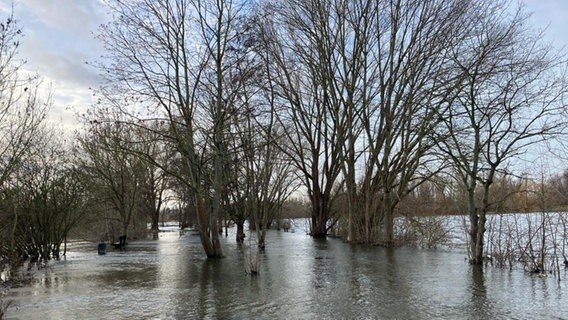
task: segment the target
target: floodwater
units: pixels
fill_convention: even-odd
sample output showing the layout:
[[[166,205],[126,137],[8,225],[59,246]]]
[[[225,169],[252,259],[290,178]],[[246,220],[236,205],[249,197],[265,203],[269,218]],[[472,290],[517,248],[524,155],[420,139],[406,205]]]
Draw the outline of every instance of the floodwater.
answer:
[[[568,319],[568,287],[564,280],[559,283],[555,277],[542,278],[529,275],[520,270],[509,271],[488,267],[482,272],[468,265],[464,253],[458,250],[424,250],[408,248],[389,249],[346,244],[339,239],[314,240],[301,232],[291,233],[269,231],[267,239],[267,249],[261,256],[261,268],[258,276],[249,276],[244,271],[246,249],[233,242],[234,235],[229,235],[224,244],[226,258],[218,260],[207,260],[202,253],[198,236],[192,233],[162,232],[159,240],[130,242],[126,251],[110,251],[104,256],[97,256],[95,243],[86,248],[72,247],[66,259],[36,272],[32,285],[10,290],[8,297],[13,303],[7,314],[8,319],[377,319]]]

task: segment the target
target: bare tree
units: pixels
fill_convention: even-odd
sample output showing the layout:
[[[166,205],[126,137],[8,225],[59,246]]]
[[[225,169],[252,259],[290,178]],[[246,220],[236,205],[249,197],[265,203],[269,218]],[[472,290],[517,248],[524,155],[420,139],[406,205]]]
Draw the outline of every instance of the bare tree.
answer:
[[[18,59],[17,54],[22,33],[14,18],[12,14],[0,21],[0,188],[4,201],[11,196],[5,192],[9,184],[16,178],[14,174],[31,155],[33,146],[39,142],[42,136],[40,132],[45,118],[51,104],[51,98],[49,94],[43,99],[41,93],[41,82],[38,77],[26,75],[22,70],[23,60]],[[0,230],[5,237],[4,242],[10,244],[8,250],[1,250],[0,255],[5,256],[8,251],[15,252],[15,235],[18,222],[18,210],[5,210],[14,214],[11,223],[7,223],[5,214],[0,216]]]
[[[273,70],[267,62],[269,55],[263,17],[260,10],[256,12],[243,23],[238,36],[230,51],[235,62],[229,72],[228,86],[239,98],[234,100],[230,128],[232,134],[229,136],[232,152],[228,153],[232,160],[230,172],[234,174],[231,184],[231,203],[235,208],[234,213],[237,226],[237,241],[243,241],[243,223],[245,218],[249,218],[249,226],[257,231],[258,246],[264,249],[266,230],[279,213],[284,202],[295,189],[295,179],[290,161],[279,146],[284,142],[284,135],[277,120],[274,90],[270,90]]]
[[[20,41],[21,31],[12,15],[0,23],[0,164],[0,187],[4,184],[14,170],[23,162],[31,147],[39,136],[38,132],[51,104],[51,97],[42,100],[39,90],[41,82],[38,77],[25,75],[21,69],[24,62],[16,57]]]
[[[287,105],[280,119],[287,131],[291,146],[287,151],[301,174],[312,203],[312,234],[321,237],[334,222],[328,224],[330,207],[336,190],[346,190],[348,218],[348,239],[355,240],[355,220],[363,220],[362,241],[370,242],[378,236],[375,226],[383,223],[383,243],[391,245],[393,241],[393,225],[395,208],[402,197],[433,174],[438,167],[430,164],[433,158],[427,156],[433,143],[427,136],[437,125],[439,109],[446,107],[448,102],[443,98],[455,93],[457,79],[455,73],[449,73],[447,51],[460,40],[462,23],[466,18],[471,6],[468,2],[452,1],[388,1],[377,3],[365,1],[311,1],[296,0],[282,2],[275,12],[280,12],[270,34],[278,40],[273,45],[271,61],[279,67],[274,78],[280,97]],[[358,187],[356,169],[357,160],[365,157],[363,178]]]
[[[103,68],[111,85],[106,88],[107,92],[126,98],[126,104],[116,103],[117,107],[141,121],[140,125],[156,119],[164,119],[169,125],[169,131],[163,137],[173,144],[183,160],[185,169],[182,175],[176,175],[194,195],[202,242],[206,254],[210,257],[219,257],[223,255],[218,236],[218,220],[222,213],[226,186],[225,170],[227,159],[226,137],[232,101],[235,97],[226,86],[224,74],[232,62],[226,59],[227,52],[236,34],[236,27],[244,4],[237,1],[176,0],[142,1],[134,2],[118,0],[109,2],[109,7],[116,19],[102,28],[100,37],[108,52],[109,62]],[[136,106],[147,107],[146,113],[136,112]],[[205,206],[208,197],[212,197],[210,211]]]
[[[520,8],[511,17],[508,1],[485,4],[474,18],[476,25],[461,46],[451,51],[456,70],[462,73],[464,88],[447,112],[440,115],[445,125],[445,129],[438,139],[441,148],[451,159],[459,180],[467,192],[468,213],[470,221],[470,262],[479,266],[483,259],[486,216],[491,205],[491,189],[499,172],[505,171],[509,161],[525,152],[529,146],[561,132],[564,128],[562,100],[566,93],[565,75],[561,69],[564,63],[563,56],[554,54],[551,48],[542,44],[540,34],[535,34],[527,29],[526,16]],[[475,193],[479,187],[483,190],[482,197],[478,199]]]
[[[59,133],[43,131],[43,140],[41,145],[34,145],[34,156],[27,159],[25,163],[21,165],[17,173],[18,180],[11,183],[11,188],[14,192],[14,204],[19,216],[17,220],[15,214],[13,217],[16,228],[15,238],[18,254],[24,257],[28,257],[32,262],[45,261],[54,258],[59,259],[61,254],[65,255],[67,236],[73,227],[77,226],[83,216],[85,199],[84,194],[84,185],[78,170],[71,164],[68,147]],[[61,251],[62,244],[66,245]]]
[[[80,151],[83,156],[80,160],[81,166],[92,182],[90,186],[92,192],[98,196],[98,203],[104,208],[111,210],[114,214],[109,219],[118,221],[121,227],[118,235],[114,234],[111,236],[126,236],[135,216],[139,211],[146,177],[146,163],[131,151],[139,147],[134,130],[130,130],[126,125],[118,121],[112,122],[100,122],[94,119],[87,133],[83,136],[78,137]]]
[[[130,150],[126,150],[139,158],[145,165],[142,181],[141,202],[141,209],[150,220],[152,233],[154,239],[158,239],[160,215],[165,203],[169,200],[167,196],[167,191],[170,185],[172,178],[168,171],[172,171],[172,167],[174,156],[174,152],[169,144],[163,141],[161,132],[165,129],[158,126],[152,130],[135,126],[128,129],[134,130],[135,140]]]
[[[433,141],[428,138],[439,122],[438,112],[447,107],[447,101],[452,99],[460,80],[448,67],[448,51],[460,42],[463,28],[467,28],[468,15],[472,9],[471,3],[460,1],[408,1],[392,0],[377,8],[378,12],[373,26],[377,38],[376,44],[372,49],[373,68],[370,74],[377,89],[369,108],[364,111],[362,116],[368,149],[365,155],[365,171],[362,185],[365,237],[368,242],[372,237],[373,219],[383,225],[381,243],[392,246],[395,210],[401,199],[440,169],[440,165],[431,154]]]
[[[274,63],[276,67],[270,80],[272,85],[270,89],[277,94],[277,103],[283,107],[278,109],[278,120],[288,140],[282,147],[298,171],[303,185],[307,190],[312,209],[311,234],[315,237],[325,237],[333,222],[329,224],[331,207],[342,172],[346,177],[349,190],[355,191],[355,162],[356,158],[355,143],[362,129],[356,126],[357,111],[354,106],[364,98],[365,92],[361,88],[366,83],[361,74],[366,66],[369,31],[365,26],[371,18],[368,11],[371,5],[362,1],[311,1],[295,0],[281,2],[279,6],[266,8],[272,13],[275,9],[278,14],[270,25],[265,26],[266,36],[273,41],[268,43],[271,53],[268,63]],[[351,197],[349,203],[354,203],[352,193],[348,193]]]

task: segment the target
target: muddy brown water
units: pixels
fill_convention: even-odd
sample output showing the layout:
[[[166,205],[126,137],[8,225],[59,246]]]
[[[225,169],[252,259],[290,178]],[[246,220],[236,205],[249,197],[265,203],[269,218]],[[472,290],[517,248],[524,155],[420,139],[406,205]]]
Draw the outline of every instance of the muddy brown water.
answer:
[[[97,256],[96,244],[72,246],[66,259],[36,272],[32,285],[10,290],[8,299],[13,301],[7,319],[568,319],[568,290],[564,279],[559,283],[555,277],[541,278],[529,275],[520,270],[509,271],[489,267],[482,272],[469,266],[460,250],[424,250],[409,248],[388,249],[347,244],[337,239],[315,240],[300,232],[290,233],[269,231],[266,251],[262,254],[260,275],[253,277],[246,275],[244,265],[246,250],[234,242],[234,234],[224,240],[225,259],[209,260],[203,256],[198,237],[193,233],[163,232],[157,241],[139,241],[128,243],[128,250],[109,252],[104,256]]]

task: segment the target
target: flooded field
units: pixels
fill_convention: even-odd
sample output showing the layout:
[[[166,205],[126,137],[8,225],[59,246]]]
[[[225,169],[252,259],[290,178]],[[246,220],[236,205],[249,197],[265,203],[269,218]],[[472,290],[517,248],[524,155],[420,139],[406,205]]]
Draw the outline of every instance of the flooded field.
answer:
[[[231,234],[224,242],[226,258],[212,261],[203,256],[198,236],[190,232],[162,232],[158,241],[149,240],[130,242],[126,251],[110,251],[104,256],[97,256],[96,244],[74,244],[65,259],[37,272],[31,285],[10,290],[7,297],[13,303],[6,316],[10,319],[302,319],[568,319],[568,289],[564,281],[558,282],[556,278],[532,276],[520,270],[509,271],[490,267],[481,272],[469,266],[462,250],[426,250],[407,248],[390,249],[350,245],[336,239],[314,240],[302,232],[290,233],[268,231],[267,248],[262,256],[260,275],[252,277],[243,272],[246,248],[235,243]]]

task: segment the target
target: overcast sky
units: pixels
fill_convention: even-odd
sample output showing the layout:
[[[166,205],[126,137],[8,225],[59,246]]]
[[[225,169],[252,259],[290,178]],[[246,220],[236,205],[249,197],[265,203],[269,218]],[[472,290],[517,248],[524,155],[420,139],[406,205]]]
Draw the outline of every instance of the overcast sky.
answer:
[[[37,73],[43,78],[45,83],[51,84],[54,96],[54,104],[50,116],[50,120],[74,128],[78,123],[75,117],[75,110],[84,110],[94,102],[90,88],[96,88],[100,83],[97,70],[85,63],[97,60],[103,49],[93,36],[99,25],[105,21],[105,12],[101,0],[14,0],[14,7],[15,17],[22,29],[24,35],[19,52],[21,58],[27,61],[25,68],[29,72]],[[3,18],[11,9],[11,0],[0,0],[0,9]]]
[[[98,26],[107,18],[102,4],[103,0],[14,0],[15,15],[23,29],[24,37],[20,51],[20,56],[28,61],[26,69],[37,73],[52,84],[55,100],[50,119],[70,126],[76,126],[75,110],[84,110],[94,102],[89,87],[96,88],[100,82],[97,71],[84,62],[97,60],[103,50],[94,37]],[[536,28],[547,28],[547,40],[560,47],[568,47],[568,0],[525,0],[526,10],[533,13],[531,21]],[[11,8],[11,0],[0,0],[0,10],[4,16]]]

